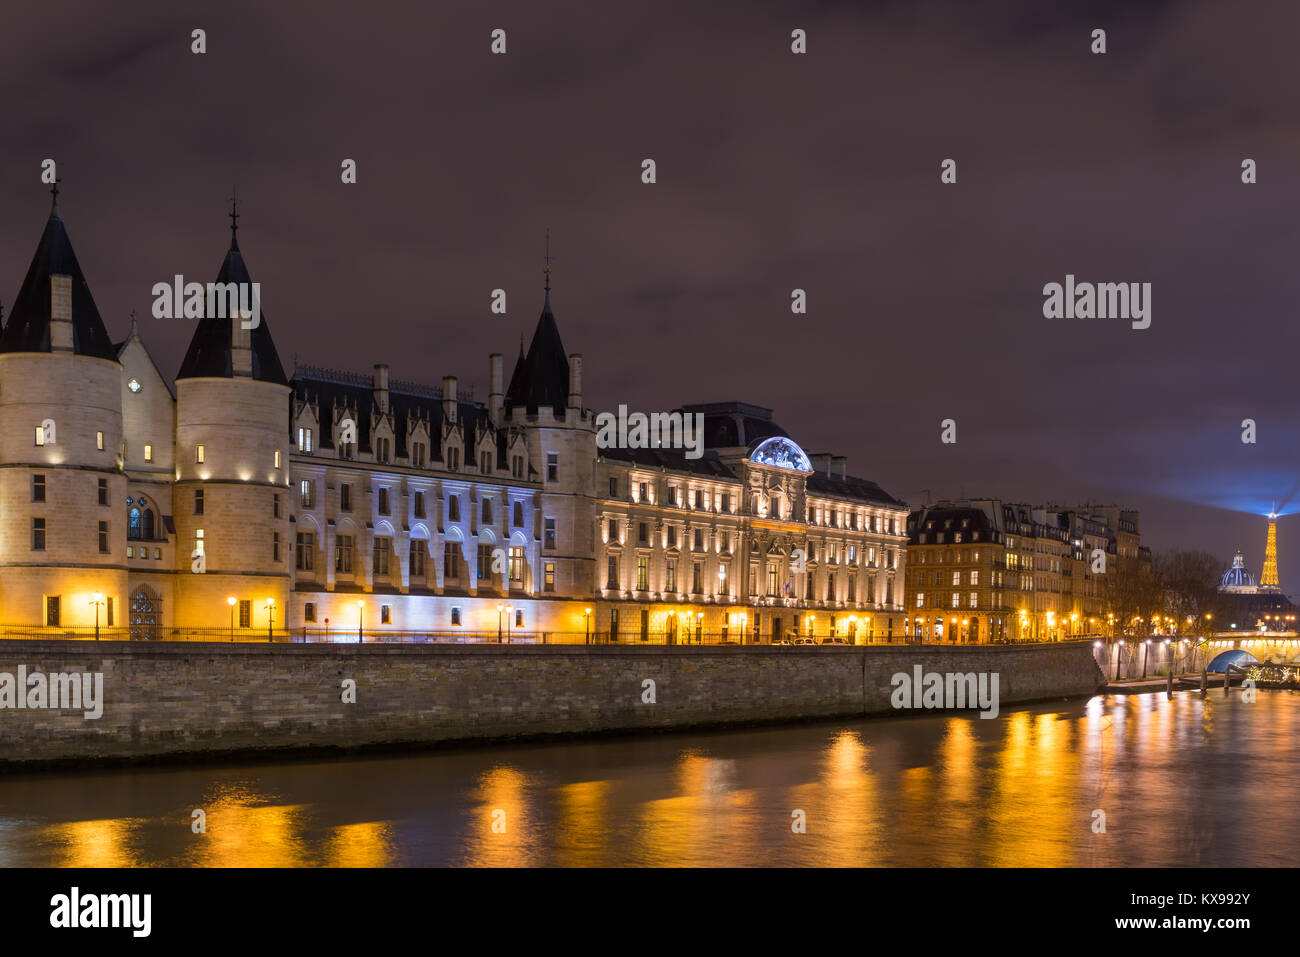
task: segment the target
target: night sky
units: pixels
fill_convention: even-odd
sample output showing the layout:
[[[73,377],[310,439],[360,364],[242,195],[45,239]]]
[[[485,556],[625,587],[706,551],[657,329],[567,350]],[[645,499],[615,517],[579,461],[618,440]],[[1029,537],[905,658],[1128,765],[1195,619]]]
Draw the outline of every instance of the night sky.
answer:
[[[1207,548],[1227,564],[1236,545],[1259,575],[1268,507],[1295,494],[1285,512],[1300,512],[1296,301],[1300,299],[1300,66],[1294,51],[1300,6],[1246,2],[1056,4],[1024,3],[301,3],[280,11],[267,4],[50,3],[7,8],[0,44],[5,145],[0,152],[0,297],[9,307],[49,214],[40,160],[57,159],[64,219],[110,335],[124,338],[131,309],[162,371],[175,374],[194,322],[151,318],[153,283],[213,280],[226,250],[232,185],[242,201],[239,239],[282,359],[363,371],[387,361],[396,377],[434,382],[451,373],[485,400],[489,352],[505,352],[509,368],[540,313],[545,230],[553,231],[553,304],[567,351],[584,353],[586,405],[655,412],[688,402],[738,399],[766,406],[805,449],[849,455],[849,468],[910,502],[963,494],[1039,502],[1116,501],[1140,508],[1146,545]],[[1093,282],[1152,282],[1152,324],[1043,318],[1043,286],[1069,274]],[[1283,588],[1300,593],[1300,517],[1279,523]],[[807,289],[808,315],[791,315],[793,288]],[[507,30],[507,55],[489,53],[491,30]],[[488,311],[495,287],[507,289],[508,315]],[[940,444],[942,419],[957,420],[957,445]],[[808,54],[790,53],[792,29],[807,30]],[[1258,445],[1241,443],[1242,419],[1258,422]],[[1090,53],[1092,29],[1107,30],[1107,54]],[[1242,159],[1258,162],[1258,184],[1242,185]],[[207,54],[191,54],[192,29],[207,30]],[[943,159],[957,160],[957,184],[939,182]],[[357,160],[357,185],[340,182],[344,158]],[[641,183],[642,159],[656,159],[658,183]]]

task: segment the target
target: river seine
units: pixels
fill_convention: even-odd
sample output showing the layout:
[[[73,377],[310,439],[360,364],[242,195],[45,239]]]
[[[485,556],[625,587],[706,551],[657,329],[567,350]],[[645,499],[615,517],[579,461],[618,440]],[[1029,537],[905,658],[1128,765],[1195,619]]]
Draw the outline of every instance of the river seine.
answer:
[[[0,866],[951,866],[1292,866],[1300,838],[1300,694],[1262,690],[1252,704],[1233,694],[1114,696],[1003,711],[996,719],[935,714],[784,727],[265,763],[0,775]]]

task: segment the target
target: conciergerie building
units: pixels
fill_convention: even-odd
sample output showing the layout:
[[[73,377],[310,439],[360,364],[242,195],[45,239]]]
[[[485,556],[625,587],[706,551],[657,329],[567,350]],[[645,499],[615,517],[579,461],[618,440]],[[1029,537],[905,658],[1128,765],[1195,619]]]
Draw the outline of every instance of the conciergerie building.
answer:
[[[797,636],[862,642],[902,637],[907,507],[873,482],[850,476],[844,457],[806,454],[765,407],[739,402],[682,406],[703,423],[703,449],[598,447],[595,411],[584,405],[581,355],[566,353],[551,305],[548,267],[541,316],[507,381],[502,354],[490,355],[487,403],[461,393],[450,375],[434,386],[393,379],[383,364],[364,374],[299,365],[287,376],[264,312],[253,329],[234,318],[201,317],[174,381],[156,367],[132,319],[126,339],[113,343],[79,266],[59,211],[56,190],[51,216],[0,335],[0,626],[9,633],[107,635],[139,638],[328,636],[341,640],[428,635],[531,641],[763,641]],[[251,284],[232,213],[231,242],[215,281]]]

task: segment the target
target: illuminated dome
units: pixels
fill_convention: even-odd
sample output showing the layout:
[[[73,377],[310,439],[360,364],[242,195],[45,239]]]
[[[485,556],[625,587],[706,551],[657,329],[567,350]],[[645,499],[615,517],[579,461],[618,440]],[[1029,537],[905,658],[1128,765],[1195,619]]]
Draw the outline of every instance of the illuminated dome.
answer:
[[[772,466],[810,473],[813,469],[807,455],[796,443],[785,437],[775,436],[758,442],[749,455],[750,461],[759,464]]]
[[[1246,569],[1242,555],[1238,549],[1235,555],[1232,567],[1225,571],[1221,579],[1220,592],[1253,593],[1257,590],[1257,584],[1253,575]]]

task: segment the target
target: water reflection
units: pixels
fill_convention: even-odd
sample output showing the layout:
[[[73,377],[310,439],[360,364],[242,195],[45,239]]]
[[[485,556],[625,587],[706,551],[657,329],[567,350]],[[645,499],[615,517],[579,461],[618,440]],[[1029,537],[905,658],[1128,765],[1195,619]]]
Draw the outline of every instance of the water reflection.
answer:
[[[415,754],[401,757],[240,766],[13,775],[0,778],[0,866],[211,866],[215,867],[468,865],[472,866],[731,865],[886,866],[1070,866],[1287,865],[1300,833],[1300,762],[1292,745],[1300,731],[1300,694],[1263,692],[1256,703],[1187,694],[1103,698],[1001,713],[998,719],[935,715],[825,725]],[[193,833],[194,809],[205,812],[206,833]],[[807,831],[791,827],[801,812]]]

